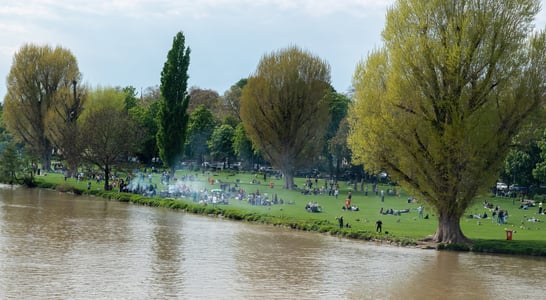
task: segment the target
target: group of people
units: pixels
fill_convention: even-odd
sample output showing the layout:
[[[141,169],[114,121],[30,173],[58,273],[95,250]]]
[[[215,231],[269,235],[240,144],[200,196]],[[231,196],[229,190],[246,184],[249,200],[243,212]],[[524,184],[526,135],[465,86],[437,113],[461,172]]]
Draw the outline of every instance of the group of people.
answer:
[[[317,213],[322,212],[322,209],[320,205],[316,202],[311,202],[311,201],[306,204],[305,208],[307,212],[312,212]]]
[[[385,215],[390,214],[394,215],[399,216],[403,213],[409,213],[410,211],[410,209],[395,210],[391,209],[384,210],[384,209],[382,206],[379,212],[380,214]]]

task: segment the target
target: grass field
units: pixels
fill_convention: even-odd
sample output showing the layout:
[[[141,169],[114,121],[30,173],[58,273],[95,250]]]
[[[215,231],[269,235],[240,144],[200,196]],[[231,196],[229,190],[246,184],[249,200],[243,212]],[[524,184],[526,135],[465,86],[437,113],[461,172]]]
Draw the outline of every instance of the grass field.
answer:
[[[343,232],[368,232],[379,238],[397,237],[418,240],[433,234],[438,224],[435,211],[419,200],[407,203],[410,196],[398,187],[379,185],[378,190],[385,190],[384,202],[381,202],[381,196],[372,193],[372,184],[367,184],[368,196],[360,188],[360,184],[355,191],[353,186],[343,182],[339,183],[339,196],[317,195],[305,195],[300,192],[282,189],[282,179],[269,178],[264,182],[262,175],[227,173],[189,173],[179,170],[177,177],[187,174],[197,175],[195,180],[187,183],[194,189],[218,189],[221,183],[228,183],[233,187],[238,180],[238,187],[249,193],[258,191],[262,194],[267,193],[271,200],[276,194],[277,199],[282,199],[284,204],[265,206],[251,205],[245,201],[231,200],[228,205],[218,206],[252,212],[268,217],[279,219],[294,219],[330,225],[339,228],[337,218],[343,217],[345,224],[350,224],[350,228],[344,228]],[[485,243],[488,251],[510,253],[534,253],[539,250],[541,256],[546,250],[546,216],[538,214],[538,206],[525,210],[519,209],[520,203],[518,199],[499,197],[492,195],[484,195],[477,198],[474,205],[469,208],[460,223],[464,234],[478,243]],[[473,219],[469,215],[482,215],[485,211],[490,217],[492,213],[481,205],[485,200],[509,212],[506,224],[499,224],[489,219]],[[65,182],[61,174],[50,173],[46,176],[39,176],[38,181],[46,181],[54,185],[69,185],[85,191],[88,181],[78,182],[74,179],[69,179]],[[342,210],[349,191],[352,192],[352,205],[358,206],[359,211],[350,211]],[[379,213],[380,208],[398,210],[409,209],[409,212],[398,215],[383,215]],[[309,202],[316,202],[323,210],[319,213],[306,212],[305,205]],[[419,219],[417,208],[420,204],[425,206],[424,215],[429,214],[429,219]],[[159,190],[166,188],[160,183],[160,174],[153,174],[152,183],[157,185]],[[383,224],[383,234],[375,234],[375,222],[380,219]],[[92,181],[91,190],[101,190],[103,184]],[[513,230],[513,241],[506,241],[506,229]],[[305,179],[297,177],[296,184],[303,188]],[[521,248],[525,251],[507,250],[496,251],[500,248]],[[387,189],[396,189],[396,195],[387,195]],[[319,178],[318,185],[323,187],[325,180]],[[529,222],[531,218],[538,218],[541,222]],[[261,181],[261,184],[251,183],[253,179]],[[209,183],[210,178],[216,179],[214,184]],[[273,187],[269,187],[272,181]]]

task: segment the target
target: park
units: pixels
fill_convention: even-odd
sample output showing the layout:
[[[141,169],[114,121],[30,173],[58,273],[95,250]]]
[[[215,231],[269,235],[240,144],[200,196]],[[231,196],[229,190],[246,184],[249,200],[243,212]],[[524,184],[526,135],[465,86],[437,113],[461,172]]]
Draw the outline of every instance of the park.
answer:
[[[544,247],[519,242],[533,243],[539,233],[542,213],[533,213],[544,200],[521,193],[506,198],[488,188],[501,180],[520,187],[541,186],[546,180],[546,135],[544,129],[546,32],[534,30],[534,19],[541,8],[537,0],[521,0],[512,5],[487,5],[476,0],[460,5],[399,0],[387,10],[381,45],[356,64],[350,93],[338,93],[331,85],[331,65],[313,52],[295,45],[274,50],[260,57],[255,72],[234,84],[222,97],[217,92],[188,87],[191,50],[182,31],[175,35],[160,76],[160,85],[139,99],[135,87],[89,87],[83,83],[76,57],[67,47],[31,44],[23,45],[14,56],[2,109],[1,181],[31,186],[56,184],[39,181],[51,172],[53,159],[66,166],[61,189],[101,194],[110,197],[226,217],[404,245],[428,242],[441,247],[513,253],[519,244],[526,254],[541,252]],[[177,174],[181,161],[190,161],[198,167],[213,161],[228,167],[234,162],[244,162],[246,173],[191,168],[195,174]],[[324,173],[321,177],[302,178],[296,173],[309,167]],[[156,184],[145,169],[154,166],[166,174]],[[280,175],[273,179],[253,164],[277,169]],[[94,180],[98,181],[73,190],[68,181]],[[348,170],[361,180],[359,184],[339,179]],[[369,179],[387,173],[391,180],[381,182]],[[229,198],[239,188],[238,202]],[[149,176],[148,183],[132,181]]]
[[[326,178],[315,179],[319,187],[308,192],[305,185],[308,178],[296,178],[297,190],[282,189],[282,177],[268,176],[264,182],[262,173],[225,171],[200,171],[178,170],[170,185],[187,187],[191,192],[184,197],[180,194],[171,197],[165,194],[161,198],[160,193],[169,191],[169,186],[161,180],[161,173],[152,173],[142,177],[142,172],[136,171],[130,176],[132,185],[141,187],[140,192],[120,192],[115,188],[105,192],[101,183],[88,176],[78,180],[74,178],[64,179],[63,173],[48,173],[37,178],[38,186],[79,194],[95,195],[114,200],[150,206],[161,206],[192,213],[241,221],[261,223],[361,240],[385,243],[400,246],[482,252],[546,256],[546,228],[544,215],[539,214],[539,201],[530,201],[533,205],[523,208],[520,197],[499,197],[490,192],[476,198],[460,221],[463,233],[474,242],[468,245],[430,243],[428,239],[438,227],[436,211],[421,200],[407,193],[395,184],[377,184],[377,193],[373,191],[373,183],[356,184],[338,181],[339,191],[337,197],[320,187],[329,184]],[[225,204],[215,203],[211,200],[195,201],[193,192],[200,193],[199,200],[205,192],[211,194],[213,190],[227,194]],[[504,223],[493,217],[496,207],[508,213]],[[304,207],[311,202],[320,206],[320,212],[310,212]],[[149,184],[157,187],[157,195],[151,196],[145,192]],[[252,195],[260,194],[263,201],[250,203],[248,198]],[[359,210],[346,209],[348,194],[351,193],[350,205]],[[382,220],[382,232],[377,232],[375,223]],[[244,191],[245,196],[238,199],[239,191]],[[339,217],[343,217],[343,227],[339,226]],[[419,213],[419,206],[423,207],[422,218]],[[382,202],[381,191],[385,194]],[[508,231],[511,235],[508,240]]]

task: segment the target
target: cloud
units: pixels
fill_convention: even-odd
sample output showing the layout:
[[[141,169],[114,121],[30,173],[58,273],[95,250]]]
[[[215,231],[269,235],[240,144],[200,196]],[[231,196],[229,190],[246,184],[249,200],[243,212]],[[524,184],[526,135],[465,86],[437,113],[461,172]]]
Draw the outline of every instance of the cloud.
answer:
[[[26,1],[8,0],[6,4],[0,7],[0,16],[7,15],[29,18],[47,19],[68,17],[72,13],[84,14],[90,16],[98,16],[115,15],[138,18],[153,16],[170,16],[175,15],[199,18],[206,16],[212,16],[211,12],[234,8],[242,12],[255,8],[267,8],[288,11],[294,10],[313,16],[325,16],[337,13],[356,13],[376,8],[383,9],[395,0],[267,0],[142,0],[45,0],[32,0]]]
[[[12,61],[13,54],[25,43],[61,45],[74,52],[86,79],[93,83],[121,85],[129,84],[141,87],[157,84],[160,71],[174,34],[181,29],[186,36],[188,45],[192,48],[191,83],[206,88],[212,88],[221,92],[241,78],[251,73],[261,55],[288,45],[295,44],[329,61],[332,65],[332,79],[338,88],[343,89],[350,83],[355,64],[365,54],[379,43],[386,10],[396,0],[69,0],[0,0],[0,80],[4,80]],[[537,18],[537,28],[543,28],[546,22],[545,13],[541,12]],[[6,87],[0,82],[0,101]]]

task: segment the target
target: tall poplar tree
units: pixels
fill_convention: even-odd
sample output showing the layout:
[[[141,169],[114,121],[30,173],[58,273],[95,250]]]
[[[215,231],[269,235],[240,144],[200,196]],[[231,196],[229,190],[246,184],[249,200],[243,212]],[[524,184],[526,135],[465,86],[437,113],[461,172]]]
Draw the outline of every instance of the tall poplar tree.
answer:
[[[367,169],[382,168],[397,181],[435,208],[439,223],[432,240],[444,243],[466,243],[471,241],[461,232],[460,220],[479,192],[494,184],[514,136],[545,101],[546,91],[546,37],[543,31],[535,32],[532,24],[541,4],[536,0],[514,0],[510,1],[484,0],[451,1],[439,0],[398,0],[387,12],[386,26],[383,32],[384,47],[371,53],[365,62],[358,65],[354,76],[355,103],[350,114],[352,127],[349,142],[353,152],[353,159],[363,163]]]
[[[167,60],[164,65],[161,75],[161,83],[160,88],[161,94],[160,107],[158,115],[158,124],[157,143],[160,157],[163,161],[165,165],[169,167],[171,173],[174,174],[178,162],[183,153],[187,132],[187,125],[189,117],[187,113],[187,109],[189,102],[189,96],[187,92],[188,70],[190,59],[190,48],[185,48],[185,37],[181,31],[174,37],[172,47],[167,56]]]
[[[294,189],[294,174],[300,168],[309,166],[321,151],[324,143],[324,138],[330,118],[329,112],[331,99],[328,95],[330,91],[330,66],[324,61],[308,52],[295,47],[290,47],[264,56],[259,63],[255,74],[250,77],[242,93],[240,108],[240,114],[245,130],[253,143],[273,166],[281,170],[284,175],[284,189]]]

